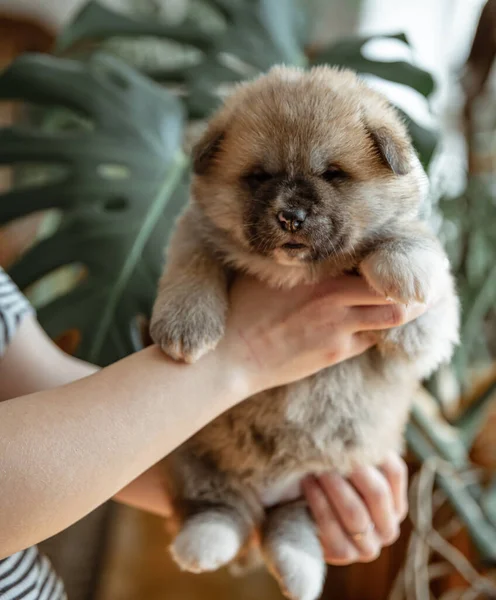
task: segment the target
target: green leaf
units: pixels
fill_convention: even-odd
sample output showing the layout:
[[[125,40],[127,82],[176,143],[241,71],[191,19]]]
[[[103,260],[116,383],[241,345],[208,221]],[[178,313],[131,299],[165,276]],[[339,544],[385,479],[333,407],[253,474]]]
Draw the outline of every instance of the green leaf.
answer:
[[[12,277],[24,289],[64,265],[81,264],[87,268],[87,277],[72,290],[57,298],[39,310],[40,321],[52,337],[75,328],[82,336],[77,355],[101,365],[108,364],[136,350],[136,318],[150,313],[163,258],[163,248],[174,219],[187,199],[186,173],[189,163],[181,151],[183,133],[184,111],[179,101],[149,80],[114,58],[95,54],[87,63],[38,55],[24,55],[0,76],[0,98],[25,100],[29,102],[62,106],[84,114],[94,126],[78,131],[50,131],[23,126],[0,130],[0,164],[47,163],[67,166],[68,174],[60,180],[30,189],[14,189],[0,197],[0,224],[42,209],[56,208],[62,211],[62,223],[55,233],[29,250],[11,270]]]
[[[473,291],[469,286],[465,285],[462,290],[462,296],[464,311],[462,318],[462,325],[461,336],[463,343],[465,352],[470,353],[477,341],[483,333],[484,321],[488,313],[496,305],[496,265],[493,265],[487,274],[483,283]]]
[[[300,66],[306,66],[307,60],[303,50],[303,46],[306,41],[308,33],[307,28],[307,16],[305,11],[301,10],[301,4],[292,0],[279,0],[275,3],[274,0],[261,0],[259,4],[259,13],[260,21],[265,24],[266,30],[276,47],[280,50],[282,60],[279,62]]]
[[[58,47],[65,50],[82,41],[104,40],[111,37],[151,36],[189,44],[203,51],[203,57],[198,64],[148,73],[161,82],[180,84],[185,90],[184,103],[191,119],[206,119],[220,104],[219,88],[233,84],[267,70],[275,64],[306,66],[310,63],[305,54],[308,32],[309,15],[302,2],[295,0],[207,0],[207,5],[224,19],[227,27],[210,36],[191,15],[181,25],[173,26],[143,18],[136,19],[118,14],[92,0],[60,36]],[[434,85],[432,77],[426,72],[405,61],[385,62],[365,59],[361,51],[368,41],[384,37],[408,44],[405,34],[383,36],[373,36],[342,40],[324,50],[312,59],[312,64],[328,63],[350,68],[362,74],[371,74],[406,85],[427,96],[432,92]],[[437,132],[422,128],[403,113],[423,165],[427,167],[433,155],[437,140]],[[226,56],[238,64],[238,69],[221,62]]]
[[[177,42],[197,47],[201,49],[209,49],[212,45],[212,38],[195,23],[190,21],[183,24],[171,26],[155,20],[145,21],[127,16],[100,4],[94,0],[90,0],[77,14],[72,22],[61,33],[56,40],[55,51],[61,53],[82,42],[92,40],[101,40],[116,36],[123,37],[130,37],[147,35],[167,38]]]
[[[395,39],[409,45],[408,40],[404,33],[393,35],[371,36],[341,40],[318,53],[312,60],[312,64],[327,64],[346,67],[354,70],[360,73],[373,75],[396,83],[403,84],[414,89],[426,97],[434,91],[434,80],[429,73],[405,61],[378,61],[365,58],[362,53],[363,47],[372,40],[383,38],[388,39]]]
[[[220,101],[216,88],[225,84],[232,84],[267,70],[272,66],[280,63],[305,65],[307,61],[304,51],[305,31],[305,14],[297,0],[242,0],[227,2],[212,0],[208,2],[212,9],[219,11],[226,23],[226,27],[215,35],[207,33],[191,15],[181,25],[171,25],[144,18],[133,18],[122,15],[91,0],[80,12],[59,37],[56,49],[66,51],[83,42],[103,41],[110,38],[154,36],[160,39],[191,45],[203,52],[203,57],[198,64],[148,73],[161,82],[177,83],[185,87],[186,95],[184,101],[191,118],[206,118],[218,105]],[[239,65],[237,72],[222,62],[227,55]]]
[[[484,280],[493,258],[491,248],[488,240],[482,231],[476,229],[470,233],[467,258],[466,260],[467,280],[470,286],[480,286]],[[496,295],[494,299],[496,300]]]

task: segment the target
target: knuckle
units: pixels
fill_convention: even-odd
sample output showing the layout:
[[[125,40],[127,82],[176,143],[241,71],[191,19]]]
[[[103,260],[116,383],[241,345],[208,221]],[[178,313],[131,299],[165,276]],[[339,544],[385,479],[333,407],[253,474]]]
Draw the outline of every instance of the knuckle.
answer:
[[[356,553],[352,547],[348,544],[328,544],[325,549],[326,562],[331,564],[344,565],[352,563],[356,558]]]
[[[392,527],[384,531],[381,537],[382,540],[385,545],[390,545],[397,541],[400,535],[400,531],[398,527]]]
[[[404,506],[401,507],[400,512],[398,516],[400,522],[403,522],[407,517],[409,513],[409,510],[408,503],[406,500],[404,503]]]
[[[363,511],[353,503],[348,503],[342,506],[341,512],[343,520],[352,525],[354,529],[364,529],[366,525],[366,521],[364,517]]]
[[[384,505],[387,501],[390,495],[390,490],[388,485],[386,481],[379,480],[369,484],[369,488],[367,492],[367,496],[371,504]]]
[[[389,459],[387,463],[387,468],[391,475],[391,477],[397,480],[406,480],[408,475],[408,468],[406,464],[402,458],[398,455],[394,454]]]
[[[314,493],[306,498],[309,504],[310,510],[318,528],[322,531],[326,531],[333,520],[330,513],[328,505],[325,500],[321,494]]]
[[[380,549],[378,548],[371,548],[366,550],[361,554],[361,558],[362,562],[366,562],[366,563],[375,561],[379,556],[380,554]]]
[[[407,315],[407,310],[405,305],[399,304],[394,304],[387,307],[388,309],[387,321],[389,325],[393,326],[399,326],[405,323]]]

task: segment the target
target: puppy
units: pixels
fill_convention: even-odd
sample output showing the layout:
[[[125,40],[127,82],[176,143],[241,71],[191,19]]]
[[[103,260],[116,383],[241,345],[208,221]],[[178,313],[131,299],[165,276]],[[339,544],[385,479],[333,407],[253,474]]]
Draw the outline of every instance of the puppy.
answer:
[[[391,450],[400,450],[411,401],[418,382],[450,357],[458,338],[458,303],[448,262],[441,246],[420,218],[427,193],[427,180],[400,118],[384,98],[367,87],[351,72],[321,66],[308,72],[278,66],[256,80],[239,86],[212,120],[195,149],[192,197],[174,232],[152,317],[151,335],[170,357],[192,363],[215,347],[224,334],[230,279],[237,272],[248,272],[271,285],[286,288],[357,269],[375,291],[400,303],[437,301],[419,320],[383,334],[378,347],[300,382],[261,393],[215,420],[169,457],[175,503],[182,521],[171,551],[180,568],[193,572],[212,571],[238,557],[255,529],[259,531],[264,559],[289,599],[314,600],[319,597],[325,576],[325,562],[315,528],[298,489],[303,476],[332,469],[346,475],[356,465],[379,464]]]

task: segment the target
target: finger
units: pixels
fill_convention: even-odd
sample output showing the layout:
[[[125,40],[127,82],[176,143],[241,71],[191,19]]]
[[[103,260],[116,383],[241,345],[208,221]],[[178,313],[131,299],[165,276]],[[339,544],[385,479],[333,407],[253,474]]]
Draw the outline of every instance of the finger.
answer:
[[[370,332],[364,331],[362,332],[357,332],[351,336],[351,342],[344,358],[345,359],[353,357],[358,355],[364,352],[377,344],[379,337],[376,332]]]
[[[314,478],[308,478],[303,483],[303,491],[307,500],[311,514],[317,526],[326,562],[335,565],[344,565],[356,562],[359,558],[359,553],[344,531],[323,490]]]
[[[423,314],[427,308],[424,304],[414,303],[408,306],[397,304],[390,304],[386,306],[370,306],[354,307],[349,310],[346,319],[347,323],[352,331],[382,330],[397,327],[405,324],[413,320]]]
[[[392,493],[395,510],[398,518],[400,522],[404,520],[408,512],[408,469],[402,458],[397,453],[392,453],[390,457],[381,466],[381,470],[389,483]]]
[[[372,520],[366,505],[352,485],[342,477],[334,474],[323,474],[318,480],[324,491],[330,504],[347,535],[358,550],[361,560],[366,561],[374,560],[379,555],[381,544],[374,530],[371,526]]]
[[[386,477],[376,468],[367,466],[357,469],[350,477],[350,481],[361,496],[367,508],[375,527],[375,529],[383,544],[390,544],[398,538],[399,534],[399,520],[394,503],[392,490]]]
[[[337,294],[343,306],[366,306],[391,304],[391,300],[389,300],[372,289],[366,281],[362,277],[355,275],[344,275],[321,282],[314,287],[315,298],[333,294],[334,299]]]

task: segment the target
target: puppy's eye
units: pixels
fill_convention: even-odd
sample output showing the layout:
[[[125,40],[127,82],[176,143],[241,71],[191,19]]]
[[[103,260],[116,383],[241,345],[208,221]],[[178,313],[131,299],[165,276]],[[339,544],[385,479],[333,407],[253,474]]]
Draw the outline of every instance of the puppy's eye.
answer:
[[[252,184],[259,185],[268,181],[272,179],[272,175],[260,168],[256,168],[246,175],[245,178],[248,183]]]
[[[346,172],[337,165],[330,165],[325,172],[320,176],[328,182],[334,182],[341,181],[348,178],[350,176]]]

